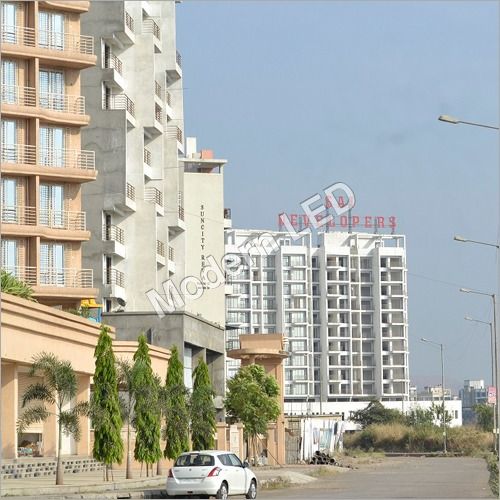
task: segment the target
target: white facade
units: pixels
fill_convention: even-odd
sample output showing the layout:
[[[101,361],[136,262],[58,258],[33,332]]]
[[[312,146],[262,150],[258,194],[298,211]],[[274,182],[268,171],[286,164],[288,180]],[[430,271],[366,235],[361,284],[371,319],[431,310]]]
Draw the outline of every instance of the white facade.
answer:
[[[226,233],[226,253],[240,254],[243,264],[237,276],[231,277],[226,297],[226,337],[229,349],[241,333],[285,333],[291,357],[285,360],[285,402],[338,401],[366,401],[375,398],[385,401],[408,400],[409,388],[408,355],[407,284],[405,237],[400,235],[336,232],[319,234],[317,245],[313,245],[310,234],[295,241],[286,233],[228,229]],[[228,377],[238,368],[237,361],[228,360]],[[269,238],[276,242],[273,249],[269,243]],[[251,246],[250,258],[246,257]]]
[[[351,416],[355,412],[365,408],[370,403],[357,401],[347,402],[326,402],[321,404],[318,402],[297,402],[289,401],[285,403],[285,414],[292,416],[319,416],[338,415],[345,420],[345,430],[350,431],[355,430],[359,430],[360,426],[351,420]],[[433,406],[439,406],[442,404],[438,401],[414,401],[403,400],[399,401],[381,401],[386,408],[395,409],[405,414],[407,414],[416,409],[428,410]],[[458,399],[452,400],[445,400],[445,409],[450,418],[449,427],[457,427],[462,426],[463,422],[462,415],[462,401]],[[441,425],[441,421],[437,418],[434,425]]]

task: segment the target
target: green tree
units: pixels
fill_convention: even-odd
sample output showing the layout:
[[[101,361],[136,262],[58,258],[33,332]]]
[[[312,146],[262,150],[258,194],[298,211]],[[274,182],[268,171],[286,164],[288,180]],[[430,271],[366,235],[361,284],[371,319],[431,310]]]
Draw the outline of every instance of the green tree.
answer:
[[[491,405],[482,403],[474,405],[473,409],[475,413],[477,421],[478,426],[484,431],[489,432],[493,432],[494,420],[494,407]]]
[[[406,417],[407,424],[411,426],[433,426],[435,417],[432,409],[425,409],[417,407],[410,411]]]
[[[0,287],[2,292],[21,297],[32,301],[36,301],[33,297],[34,290],[28,285],[10,273],[3,269],[0,272],[0,280],[1,282]]]
[[[184,372],[183,365],[180,361],[177,346],[172,346],[171,353],[166,378],[166,382],[164,392],[163,413],[166,419],[163,436],[166,441],[164,452],[165,457],[171,459],[176,458],[181,453],[189,450],[189,422],[188,393],[184,384]]]
[[[120,404],[122,420],[126,423],[127,430],[126,451],[126,479],[132,479],[132,471],[131,460],[130,443],[131,427],[133,423],[133,414],[135,403],[134,373],[133,372],[134,364],[127,360],[117,359],[118,373],[118,380],[120,391]]]
[[[136,432],[136,439],[134,452],[134,456],[136,460],[142,463],[146,463],[146,475],[149,475],[149,466],[158,461],[161,456],[160,441],[160,430],[161,424],[158,409],[158,394],[151,365],[151,361],[145,336],[141,334],[138,339],[138,348],[134,356],[133,379],[133,383],[135,394],[134,417],[134,425]]]
[[[69,361],[59,360],[54,354],[42,352],[34,357],[29,373],[30,377],[42,375],[43,381],[29,385],[24,394],[22,404],[23,408],[30,403],[30,407],[25,409],[18,421],[18,432],[21,433],[32,424],[45,421],[52,415],[56,417],[58,440],[56,475],[56,485],[63,485],[63,473],[61,457],[62,436],[63,432],[78,441],[81,434],[79,418],[88,414],[88,402],[79,402],[70,409],[66,409],[67,405],[74,399],[77,393],[77,377]]]
[[[430,410],[433,414],[434,416],[434,420],[439,422],[438,425],[442,427],[442,420],[443,408],[442,403],[437,404],[433,403],[430,408]],[[445,426],[447,426],[451,423],[452,419],[453,419],[451,414],[445,409]]]
[[[213,449],[215,445],[215,441],[214,437],[216,430],[216,411],[213,399],[215,393],[212,386],[207,365],[201,358],[193,373],[193,390],[191,398],[190,410],[191,416],[191,433],[192,445],[194,450],[206,450]]]
[[[351,420],[359,424],[364,428],[372,424],[380,424],[403,423],[405,419],[403,414],[399,410],[386,408],[379,400],[373,400],[368,404],[366,408],[357,411],[353,413]]]
[[[121,463],[123,455],[123,442],[121,436],[121,430],[123,423],[121,415],[115,358],[112,348],[112,340],[109,334],[109,326],[102,325],[98,342],[94,354],[95,360],[95,371],[93,379],[94,389],[92,394],[90,407],[93,421],[94,433],[93,458],[104,463],[106,468],[106,480],[109,481],[109,470],[114,462]]]
[[[274,377],[267,375],[263,367],[254,363],[240,369],[234,377],[228,381],[225,403],[229,422],[240,422],[244,425],[244,436],[250,440],[251,454],[256,455],[256,442],[258,435],[266,434],[269,423],[277,419],[281,411],[278,399],[279,393],[279,386]]]

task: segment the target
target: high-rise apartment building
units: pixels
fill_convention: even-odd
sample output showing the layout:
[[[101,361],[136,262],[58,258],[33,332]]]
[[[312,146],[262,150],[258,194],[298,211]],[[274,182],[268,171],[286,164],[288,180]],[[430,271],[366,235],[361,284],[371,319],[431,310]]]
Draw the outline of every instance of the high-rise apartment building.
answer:
[[[1,250],[1,267],[31,285],[39,302],[68,309],[78,306],[81,299],[95,297],[92,268],[83,269],[81,263],[82,243],[88,241],[91,234],[86,223],[86,215],[81,208],[81,185],[96,178],[95,156],[93,151],[81,147],[81,128],[88,125],[90,119],[85,100],[81,92],[81,70],[95,65],[94,38],[80,32],[80,16],[89,10],[89,1],[33,1],[29,2],[1,2],[1,110],[2,118],[1,153],[2,191],[1,208],[2,233]]]
[[[163,283],[171,283],[178,289],[186,276],[200,276],[204,256],[211,252],[220,260],[224,252],[223,181],[222,167],[227,161],[214,159],[211,150],[196,151],[196,140],[184,137],[182,60],[176,47],[175,1],[107,1],[93,3],[82,25],[96,40],[97,65],[83,76],[83,89],[93,121],[83,134],[86,147],[94,149],[101,167],[98,179],[85,190],[84,204],[93,238],[85,250],[84,262],[94,269],[95,281],[104,309],[103,320],[115,327],[120,340],[135,340],[142,331],[151,343],[168,348],[176,344],[186,367],[186,383],[191,384],[190,371],[200,357],[208,362],[218,395],[222,395],[224,384],[224,289],[206,290],[198,300],[179,305],[165,316],[158,315],[148,295],[153,289],[161,300],[167,299]]]
[[[287,339],[290,356],[285,362],[285,402],[358,402],[378,398],[384,401],[407,400],[409,391],[407,297],[405,238],[399,235],[337,232],[319,233],[317,244],[313,244],[311,234],[295,240],[288,233],[227,229],[226,234],[226,253],[241,255],[242,266],[238,274],[230,278],[231,283],[226,298],[226,333],[228,348],[234,347],[240,333],[284,333]],[[228,377],[237,369],[237,362],[228,360]]]

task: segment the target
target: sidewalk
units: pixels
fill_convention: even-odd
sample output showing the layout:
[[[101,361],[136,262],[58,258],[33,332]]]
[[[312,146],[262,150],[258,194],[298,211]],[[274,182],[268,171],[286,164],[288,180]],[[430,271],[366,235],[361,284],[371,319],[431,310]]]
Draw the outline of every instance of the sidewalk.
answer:
[[[38,498],[43,495],[46,499],[53,498],[75,498],[76,494],[80,498],[117,498],[119,491],[121,496],[125,493],[130,492],[133,498],[141,498],[140,490],[155,490],[159,492],[165,489],[167,470],[162,476],[144,477],[140,478],[140,470],[134,470],[134,479],[125,480],[125,470],[114,470],[114,482],[104,482],[102,471],[94,472],[64,475],[64,486],[55,486],[55,476],[20,479],[11,479],[3,480],[1,486],[1,497],[29,497]],[[296,466],[292,465],[281,467],[257,467],[252,469],[259,481],[261,487],[283,487],[316,481],[315,473],[319,471],[322,466]],[[323,466],[328,468],[333,472],[350,470],[329,466]]]

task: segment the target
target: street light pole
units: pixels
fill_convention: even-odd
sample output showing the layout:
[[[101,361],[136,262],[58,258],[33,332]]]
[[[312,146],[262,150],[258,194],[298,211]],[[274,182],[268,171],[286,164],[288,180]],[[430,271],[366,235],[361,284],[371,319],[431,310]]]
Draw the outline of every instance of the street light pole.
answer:
[[[452,124],[464,124],[474,126],[491,129],[498,130],[499,130],[499,127],[495,126],[488,125],[475,122],[464,121],[448,115],[440,115],[437,120],[444,122]]]
[[[470,293],[479,295],[488,296],[492,299],[493,309],[493,335],[494,341],[493,358],[495,367],[494,372],[495,400],[496,398],[496,423],[500,425],[500,412],[499,414],[500,406],[498,400],[498,377],[499,373],[498,360],[498,351],[497,353],[498,345],[497,318],[497,307],[496,294],[489,293],[465,288],[460,288],[460,291],[466,293]],[[494,430],[497,450],[500,450],[500,434],[499,430],[496,426]]]
[[[468,321],[489,325],[490,329],[491,358],[491,385],[495,387],[496,386],[495,377],[495,366],[494,335],[494,331],[493,322],[488,322],[476,319],[466,316],[464,319]],[[494,432],[497,427],[497,419],[496,408],[497,404],[496,400],[493,404],[493,426]],[[494,434],[494,449],[496,453],[498,450],[498,445],[495,433]]]
[[[421,337],[421,341],[424,342],[439,346],[440,350],[441,364],[441,372],[442,402],[442,416],[441,416],[443,432],[443,453],[446,454],[447,452],[447,436],[446,423],[445,400],[444,372],[444,345],[441,343],[435,342]]]

